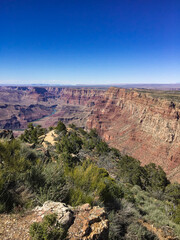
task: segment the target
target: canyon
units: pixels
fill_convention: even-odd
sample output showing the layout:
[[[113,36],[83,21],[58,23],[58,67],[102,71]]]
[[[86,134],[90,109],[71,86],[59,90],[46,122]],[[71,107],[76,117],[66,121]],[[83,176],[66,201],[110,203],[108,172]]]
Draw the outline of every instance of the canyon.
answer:
[[[123,154],[127,154],[139,160],[144,165],[152,162],[161,166],[168,175],[168,178],[173,182],[180,182],[180,96],[179,91],[168,91],[137,89],[127,89],[111,87],[112,88],[74,88],[68,87],[64,88],[56,87],[0,87],[0,128],[5,129],[22,130],[26,128],[28,123],[33,121],[34,124],[39,124],[45,127],[54,126],[60,120],[67,124],[73,123],[79,127],[83,127],[87,129],[96,128],[101,137],[111,146],[120,150]]]

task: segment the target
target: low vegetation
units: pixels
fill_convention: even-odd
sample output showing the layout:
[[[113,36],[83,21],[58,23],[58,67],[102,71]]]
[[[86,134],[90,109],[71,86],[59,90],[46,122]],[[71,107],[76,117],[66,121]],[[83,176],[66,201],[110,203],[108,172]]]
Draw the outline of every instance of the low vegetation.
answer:
[[[56,146],[48,145],[46,150],[41,144],[41,136],[45,134],[47,130],[40,127],[29,124],[28,128],[18,139],[0,142],[0,212],[12,212],[17,206],[21,209],[31,208],[37,205],[43,204],[47,200],[60,201],[75,206],[85,203],[102,206],[107,210],[110,222],[109,239],[157,239],[157,237],[140,224],[139,220],[146,221],[159,228],[169,226],[175,235],[180,236],[180,186],[177,182],[171,185],[161,167],[151,164],[142,167],[139,161],[128,156],[123,156],[117,149],[111,148],[100,138],[94,129],[88,132],[74,125],[67,127],[60,121],[55,129],[58,136]],[[31,226],[30,232],[33,239],[64,239],[66,230],[57,224],[56,215],[45,217],[41,224],[36,223]],[[33,149],[32,145],[26,143],[33,143]]]
[[[66,235],[66,229],[59,224],[58,222],[55,214],[53,214],[45,216],[42,222],[43,223],[33,223],[30,228],[30,234],[33,239],[34,240],[57,240],[55,239],[61,240],[65,239]]]

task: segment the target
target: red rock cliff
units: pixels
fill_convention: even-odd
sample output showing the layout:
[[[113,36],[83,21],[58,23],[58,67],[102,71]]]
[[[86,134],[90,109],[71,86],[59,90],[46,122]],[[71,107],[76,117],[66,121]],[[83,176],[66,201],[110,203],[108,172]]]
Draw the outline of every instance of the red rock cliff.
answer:
[[[117,148],[122,152],[140,160],[143,164],[147,164],[153,162],[161,166],[168,174],[171,180],[180,182],[180,122],[179,118],[180,114],[180,105],[166,100],[151,97],[150,95],[135,91],[115,88],[110,88],[105,94],[103,99],[98,100],[92,113],[87,122],[87,128],[96,128],[101,136],[112,146]]]

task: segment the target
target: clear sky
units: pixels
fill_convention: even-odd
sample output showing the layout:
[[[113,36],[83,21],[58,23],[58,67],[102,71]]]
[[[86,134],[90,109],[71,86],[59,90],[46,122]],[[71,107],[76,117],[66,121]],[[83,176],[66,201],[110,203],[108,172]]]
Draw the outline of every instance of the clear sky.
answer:
[[[173,83],[180,82],[180,0],[0,0],[0,83],[13,84],[26,84],[30,83],[51,84],[93,84],[138,83]]]

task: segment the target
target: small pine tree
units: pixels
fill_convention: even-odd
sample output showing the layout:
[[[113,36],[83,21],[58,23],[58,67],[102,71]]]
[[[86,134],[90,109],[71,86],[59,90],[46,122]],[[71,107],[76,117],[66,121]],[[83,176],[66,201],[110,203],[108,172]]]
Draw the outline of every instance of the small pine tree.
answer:
[[[60,121],[59,121],[56,128],[59,132],[66,131],[66,127],[64,123]]]

